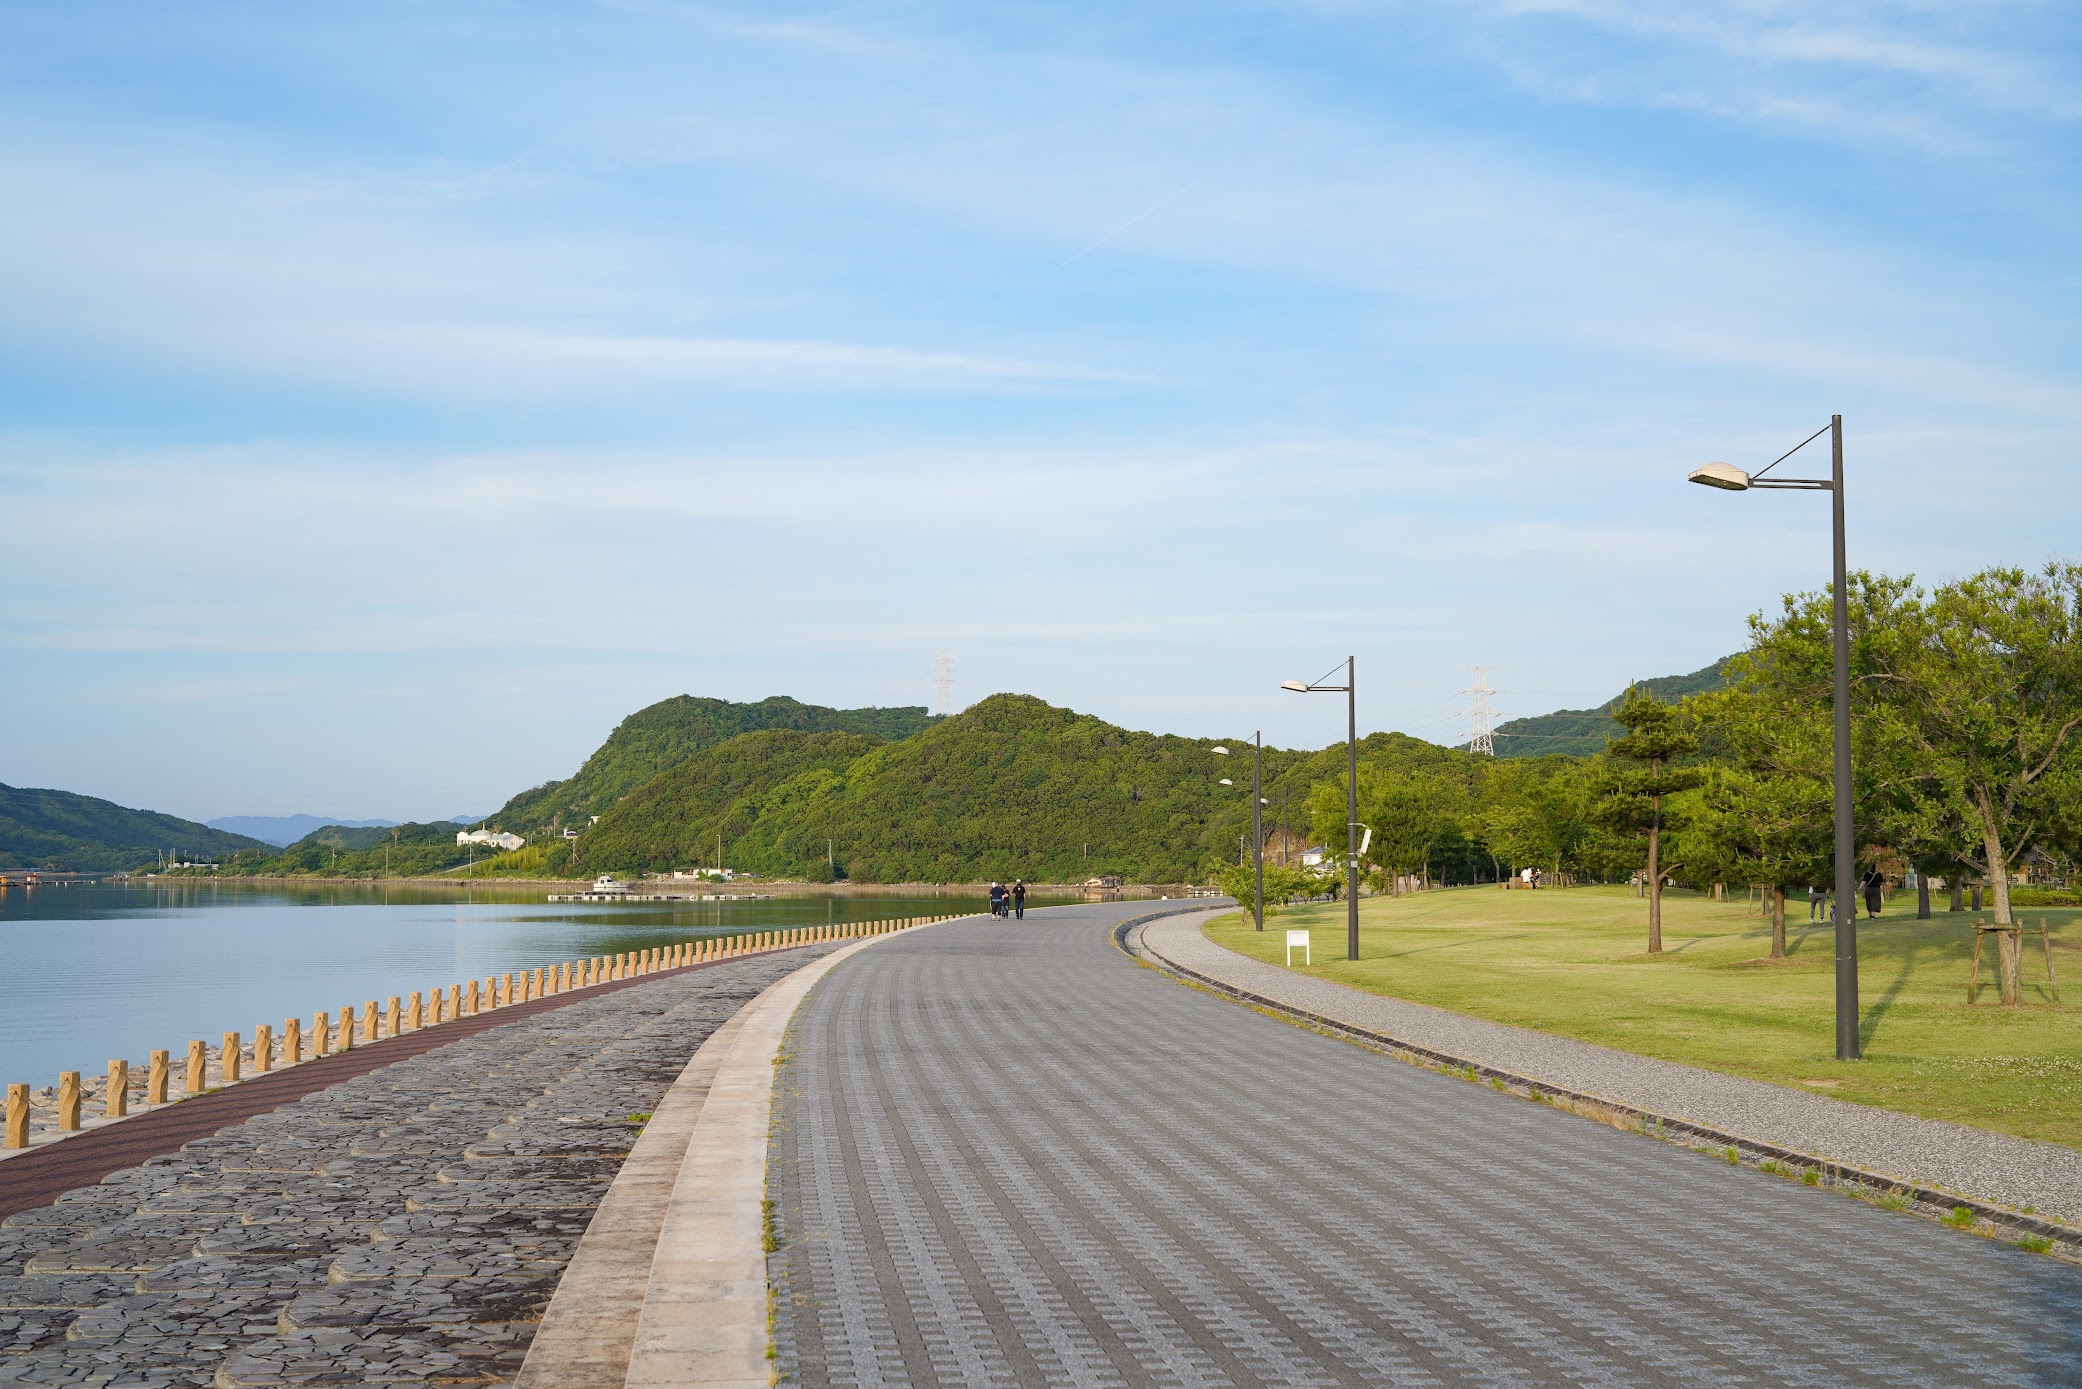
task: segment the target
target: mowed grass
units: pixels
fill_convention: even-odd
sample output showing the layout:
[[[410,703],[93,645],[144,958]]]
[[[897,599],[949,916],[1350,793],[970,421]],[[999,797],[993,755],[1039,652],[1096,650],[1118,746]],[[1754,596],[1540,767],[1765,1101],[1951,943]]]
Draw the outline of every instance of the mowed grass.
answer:
[[[1980,1004],[1965,1005],[1976,913],[1949,913],[1938,898],[1931,921],[1914,920],[1914,894],[1896,894],[1881,919],[1859,921],[1863,1061],[1834,1060],[1832,928],[1806,924],[1806,901],[1789,902],[1789,962],[1770,963],[1768,919],[1694,893],[1671,893],[1664,901],[1664,955],[1646,955],[1646,903],[1623,886],[1509,891],[1479,886],[1361,902],[1361,960],[1345,962],[1346,909],[1342,903],[1290,908],[1268,918],[1263,935],[1251,931],[1247,913],[1219,917],[1207,930],[1212,940],[1249,956],[1279,964],[1285,929],[1308,927],[1314,944],[1314,975],[1411,1001],[1850,1100],[2082,1148],[2082,1008],[2082,909],[2019,909],[2026,924],[2023,1005],[2008,1009],[1994,1002],[1991,937],[1984,951]],[[2068,1006],[2053,1005],[2035,927],[2047,920]]]

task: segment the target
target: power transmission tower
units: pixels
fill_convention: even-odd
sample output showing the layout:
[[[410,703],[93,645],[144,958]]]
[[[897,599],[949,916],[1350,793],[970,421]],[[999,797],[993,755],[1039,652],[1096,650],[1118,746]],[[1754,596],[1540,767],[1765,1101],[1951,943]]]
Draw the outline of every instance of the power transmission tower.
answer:
[[[1460,692],[1473,697],[1475,703],[1465,712],[1470,721],[1470,734],[1466,746],[1470,752],[1495,757],[1494,740],[1494,725],[1496,712],[1490,702],[1490,697],[1498,692],[1488,684],[1487,677],[1490,668],[1481,666],[1472,667],[1475,678],[1473,686]]]
[[[954,666],[950,651],[944,648],[937,658],[937,699],[935,713],[942,716],[950,716],[953,712],[951,694],[954,675]]]

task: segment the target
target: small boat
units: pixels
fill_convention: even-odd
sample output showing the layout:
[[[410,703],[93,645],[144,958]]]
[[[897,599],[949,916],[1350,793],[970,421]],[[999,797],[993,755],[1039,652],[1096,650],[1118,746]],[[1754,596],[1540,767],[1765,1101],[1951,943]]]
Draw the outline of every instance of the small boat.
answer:
[[[589,891],[595,894],[626,894],[631,891],[630,887],[620,882],[611,873],[598,875]]]

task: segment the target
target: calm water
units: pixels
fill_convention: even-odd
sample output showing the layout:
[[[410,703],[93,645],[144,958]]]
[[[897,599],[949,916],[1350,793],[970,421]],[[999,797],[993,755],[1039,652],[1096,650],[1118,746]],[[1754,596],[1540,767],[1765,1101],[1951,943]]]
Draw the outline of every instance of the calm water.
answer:
[[[60,1070],[100,1071],[116,1056],[141,1065],[155,1047],[181,1054],[190,1038],[215,1042],[229,1029],[250,1038],[254,1026],[314,1013],[500,973],[708,935],[988,909],[981,898],[814,895],[729,903],[549,904],[541,890],[345,889],[282,890],[241,887],[136,887],[88,885],[0,891],[0,1081],[51,1085]]]

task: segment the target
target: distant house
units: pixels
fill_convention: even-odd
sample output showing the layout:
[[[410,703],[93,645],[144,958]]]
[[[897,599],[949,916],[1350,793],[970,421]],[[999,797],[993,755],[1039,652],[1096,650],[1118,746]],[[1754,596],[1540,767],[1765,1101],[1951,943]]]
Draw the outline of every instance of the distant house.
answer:
[[[507,851],[519,850],[526,842],[523,837],[513,833],[481,830],[457,832],[456,842],[459,847],[472,844],[479,844]]]
[[[1329,851],[1324,846],[1310,846],[1300,853],[1300,861],[1303,867],[1318,867],[1323,864]]]

